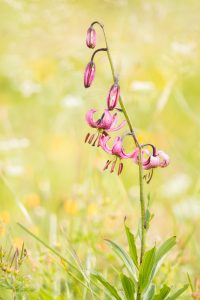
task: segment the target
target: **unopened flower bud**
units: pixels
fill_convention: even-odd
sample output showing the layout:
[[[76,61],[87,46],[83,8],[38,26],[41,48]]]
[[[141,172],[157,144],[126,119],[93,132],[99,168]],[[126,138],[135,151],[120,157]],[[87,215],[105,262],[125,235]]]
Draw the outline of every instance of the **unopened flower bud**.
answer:
[[[85,88],[86,88],[90,87],[94,78],[95,74],[95,69],[96,71],[95,65],[93,61],[90,61],[87,66],[85,70],[84,77],[84,84]]]
[[[96,32],[94,28],[93,27],[89,27],[88,32],[87,30],[86,43],[87,47],[92,48],[92,49],[95,48],[96,44]]]
[[[111,87],[109,91],[109,93],[107,97],[107,105],[109,110],[113,110],[116,106],[118,102],[120,94],[120,85],[119,87],[118,83],[114,83]]]

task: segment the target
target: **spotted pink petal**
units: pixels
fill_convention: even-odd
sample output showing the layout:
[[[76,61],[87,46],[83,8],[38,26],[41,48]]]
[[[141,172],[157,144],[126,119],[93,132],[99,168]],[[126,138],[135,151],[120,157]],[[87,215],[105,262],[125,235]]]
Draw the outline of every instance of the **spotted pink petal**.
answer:
[[[159,166],[163,168],[168,166],[170,162],[170,158],[169,157],[164,151],[161,150],[157,152],[158,157],[159,155],[160,160],[160,164]]]
[[[112,154],[116,155],[120,157],[121,157],[122,151],[122,141],[121,137],[117,137],[114,142],[114,144],[112,150]]]
[[[108,148],[107,142],[110,140],[110,136],[101,135],[100,139],[99,140],[99,144],[104,151],[110,154],[112,154],[112,150],[109,146]]]
[[[137,164],[139,163],[139,148],[136,148],[133,153],[132,157],[134,162]],[[149,158],[145,159],[143,155],[144,154],[148,154],[146,155],[150,156],[150,151],[147,149],[143,149],[142,152],[142,163],[144,164],[148,163]]]
[[[109,130],[112,125],[113,121],[113,117],[110,112],[106,109],[104,112],[104,115],[100,123],[99,122],[99,126],[98,128]]]
[[[143,167],[146,171],[147,170],[161,166],[160,165],[160,158],[157,156],[155,156],[151,155],[148,160],[144,163],[143,162]]]
[[[114,124],[113,122],[109,130],[109,132],[112,132],[117,131],[124,127],[126,124],[126,120],[123,120],[125,121],[121,121],[123,122],[117,126],[115,126],[116,122],[115,120]]]
[[[94,121],[93,116],[96,111],[95,109],[92,109],[88,111],[86,115],[86,120],[89,126],[93,128],[96,128],[97,124],[97,123],[98,122]]]
[[[121,159],[127,159],[132,157],[134,153],[126,154],[124,151],[123,146],[123,142],[121,137],[117,137],[114,142],[112,148],[110,148],[107,144],[107,143],[110,139],[110,136],[106,136],[102,135],[100,138],[100,145],[104,151],[110,154],[118,156]]]

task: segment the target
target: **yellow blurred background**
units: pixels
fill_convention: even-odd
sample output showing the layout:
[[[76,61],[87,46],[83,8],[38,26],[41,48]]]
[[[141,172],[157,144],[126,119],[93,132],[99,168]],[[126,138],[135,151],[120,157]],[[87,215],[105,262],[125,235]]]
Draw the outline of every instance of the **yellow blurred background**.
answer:
[[[159,242],[172,235],[177,235],[178,246],[173,257],[181,253],[175,270],[170,281],[186,280],[186,271],[196,278],[199,274],[200,260],[199,242],[200,196],[199,162],[200,158],[200,37],[200,1],[196,0],[159,1],[119,0],[90,1],[50,0],[33,1],[29,0],[1,0],[0,5],[0,161],[1,170],[0,193],[1,200],[0,215],[0,235],[2,244],[9,242],[19,246],[24,241],[32,259],[38,251],[38,244],[17,226],[15,222],[20,222],[66,254],[69,240],[83,261],[89,260],[94,268],[106,268],[109,260],[114,264],[114,260],[110,255],[110,251],[103,239],[108,237],[125,244],[123,221],[125,214],[132,229],[136,233],[139,216],[139,203],[137,166],[130,161],[126,161],[122,176],[101,171],[108,156],[100,150],[84,144],[84,138],[89,129],[85,121],[85,114],[91,107],[102,111],[105,107],[105,101],[112,79],[106,55],[100,52],[95,59],[97,71],[94,83],[90,89],[85,90],[83,86],[83,73],[92,53],[85,45],[86,32],[91,22],[98,20],[104,24],[126,106],[141,143],[152,143],[170,155],[171,163],[168,168],[156,170],[150,184],[144,188],[151,196],[151,211],[155,213],[148,236],[148,245]],[[97,28],[97,47],[105,47],[101,30]]]

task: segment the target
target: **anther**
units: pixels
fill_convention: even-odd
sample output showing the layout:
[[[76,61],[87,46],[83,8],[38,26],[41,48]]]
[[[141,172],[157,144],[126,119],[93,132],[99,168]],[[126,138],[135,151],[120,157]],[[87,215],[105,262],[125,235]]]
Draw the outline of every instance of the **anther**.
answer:
[[[104,172],[108,167],[111,162],[110,160],[107,160],[106,164],[103,169]]]
[[[118,176],[122,173],[123,167],[123,163],[120,162],[118,169]]]
[[[94,138],[95,134],[92,134],[89,139],[88,142],[90,144],[91,144]]]
[[[85,139],[85,144],[87,142],[90,135],[90,133],[87,133]]]
[[[112,164],[111,168],[110,173],[113,173],[116,165],[117,159],[115,159],[115,160]]]

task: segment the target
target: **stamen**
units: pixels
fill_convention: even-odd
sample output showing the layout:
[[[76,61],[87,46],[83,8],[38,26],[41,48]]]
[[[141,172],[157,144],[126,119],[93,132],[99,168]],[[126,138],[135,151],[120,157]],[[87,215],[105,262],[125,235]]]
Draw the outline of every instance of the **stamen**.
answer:
[[[90,133],[87,133],[85,139],[85,144],[87,142],[90,135]]]
[[[111,162],[110,160],[107,160],[105,167],[104,166],[103,171],[105,171],[108,167]]]
[[[146,183],[149,184],[153,176],[153,168],[152,168],[148,175],[148,180],[146,180]]]
[[[117,156],[114,162],[113,161],[111,168],[110,173],[113,173],[116,165],[117,160]]]
[[[92,145],[93,146],[95,146],[97,141],[99,138],[99,132],[98,134]]]
[[[94,138],[95,134],[92,134],[89,139],[88,142],[90,144],[91,144]]]
[[[123,163],[121,161],[118,168],[118,176],[122,173],[123,167]]]

